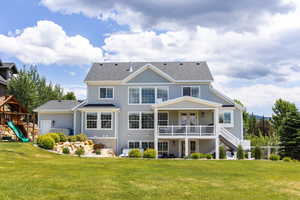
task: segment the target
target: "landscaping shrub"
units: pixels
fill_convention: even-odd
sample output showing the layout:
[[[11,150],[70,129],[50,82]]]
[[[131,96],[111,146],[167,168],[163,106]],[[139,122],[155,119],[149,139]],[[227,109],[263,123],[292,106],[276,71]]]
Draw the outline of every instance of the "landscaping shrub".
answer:
[[[240,145],[238,145],[237,152],[237,159],[242,160],[240,159],[244,159],[244,151],[242,146]]]
[[[58,137],[59,135],[60,141],[61,142],[66,142],[68,138],[67,137],[64,133],[57,133]]]
[[[210,154],[206,154],[206,158],[208,159],[212,159],[214,157]]]
[[[89,145],[94,145],[94,144],[92,140],[89,140],[87,141]]]
[[[269,159],[273,161],[277,161],[280,160],[280,156],[275,154],[271,154],[269,158]]]
[[[79,156],[80,157],[82,157],[80,156],[85,154],[85,152],[84,148],[81,147],[79,148],[75,151],[75,154]]]
[[[55,142],[55,143],[59,143],[60,141],[60,135],[59,137],[58,133],[48,133],[44,135],[46,136],[50,136]]]
[[[284,156],[283,161],[287,162],[291,162],[292,161],[291,157],[285,157]]]
[[[226,150],[224,146],[220,146],[219,149],[219,158],[222,159],[226,159],[227,155],[226,157]]]
[[[54,148],[55,142],[53,138],[47,135],[41,135],[43,136],[39,136],[37,142],[38,146],[45,149],[49,149],[52,150]]]
[[[68,136],[68,141],[71,142],[76,142],[76,136]]]
[[[258,146],[256,146],[253,151],[254,157],[257,161],[258,160],[262,158],[262,151],[260,147]]]
[[[148,150],[144,151],[143,157],[146,158],[155,158],[156,156],[156,150],[154,149],[146,149]]]
[[[101,155],[101,149],[96,149],[95,152],[96,155]]]
[[[129,156],[129,157],[134,158],[138,158],[142,157],[142,154],[140,150],[138,149],[132,149],[131,151],[130,149]]]
[[[200,159],[201,157],[201,153],[192,153],[191,156],[192,159]]]
[[[78,141],[83,142],[88,140],[88,138],[85,134],[81,133],[81,134],[76,135],[76,141]]]
[[[69,148],[65,147],[64,147],[62,151],[63,154],[69,154],[70,152]]]

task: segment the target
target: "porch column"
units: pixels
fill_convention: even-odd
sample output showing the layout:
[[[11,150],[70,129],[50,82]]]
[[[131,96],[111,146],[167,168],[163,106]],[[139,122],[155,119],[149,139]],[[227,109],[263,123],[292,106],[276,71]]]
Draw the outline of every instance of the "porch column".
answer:
[[[157,129],[158,122],[158,111],[155,107],[154,112],[154,148],[156,151],[156,160],[158,157],[158,127]]]
[[[187,158],[189,154],[188,149],[189,149],[188,146],[188,138],[185,138],[185,155]]]
[[[219,157],[219,139],[218,136],[215,140],[215,159],[217,159],[218,161]]]

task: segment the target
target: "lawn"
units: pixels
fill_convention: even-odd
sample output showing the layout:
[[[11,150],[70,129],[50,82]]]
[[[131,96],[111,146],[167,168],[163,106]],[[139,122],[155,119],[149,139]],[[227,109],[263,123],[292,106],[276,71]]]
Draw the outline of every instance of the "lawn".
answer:
[[[175,200],[179,199],[230,200],[265,200],[269,199],[276,200],[283,199],[287,200],[300,199],[300,163],[294,163],[263,161],[228,161],[196,160],[150,160],[128,159],[106,159],[82,158],[53,154],[37,148],[31,144],[11,143],[0,143],[0,200],[7,200],[76,200],[135,199],[139,200],[148,199],[170,199]]]

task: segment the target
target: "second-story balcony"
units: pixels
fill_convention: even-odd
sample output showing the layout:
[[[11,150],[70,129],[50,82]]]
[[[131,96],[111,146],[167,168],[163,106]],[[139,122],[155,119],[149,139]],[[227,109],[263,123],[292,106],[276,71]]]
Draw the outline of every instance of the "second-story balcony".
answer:
[[[194,126],[178,125],[170,125],[166,126],[158,126],[158,137],[208,137],[215,136],[215,127],[212,125],[198,125]]]

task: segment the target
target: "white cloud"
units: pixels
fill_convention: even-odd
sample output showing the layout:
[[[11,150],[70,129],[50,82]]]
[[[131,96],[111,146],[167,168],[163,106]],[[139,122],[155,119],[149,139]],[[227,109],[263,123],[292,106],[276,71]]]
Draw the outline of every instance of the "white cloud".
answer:
[[[10,55],[13,55],[24,63],[37,64],[45,64],[47,65],[57,63],[55,64],[78,65],[82,65],[89,64],[94,61],[102,61],[102,52],[101,48],[95,47],[90,43],[88,39],[78,35],[72,36],[68,36],[61,26],[58,25],[51,21],[38,21],[36,26],[26,28],[21,31],[17,30],[15,36],[0,35],[0,52]]]
[[[72,76],[75,76],[77,74],[74,72],[70,72],[68,73]]]
[[[74,92],[76,97],[81,100],[86,99],[86,86],[84,85],[79,85],[76,84],[72,85],[65,85],[61,86],[63,87],[65,92]]]

